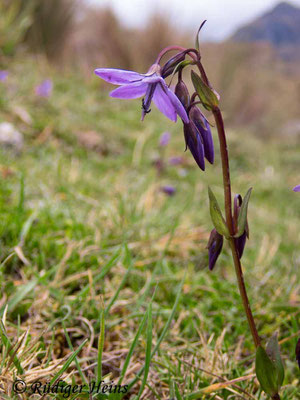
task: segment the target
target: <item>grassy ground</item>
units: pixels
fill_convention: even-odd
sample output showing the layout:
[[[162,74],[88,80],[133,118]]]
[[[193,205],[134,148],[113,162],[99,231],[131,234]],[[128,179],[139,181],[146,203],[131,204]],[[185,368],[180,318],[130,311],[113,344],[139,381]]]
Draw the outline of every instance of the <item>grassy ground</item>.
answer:
[[[99,88],[99,82],[64,72],[58,73],[29,61],[11,64],[9,80],[1,85],[0,100],[1,104],[0,119],[13,122],[25,135],[25,147],[21,154],[1,150],[0,247],[1,251],[0,282],[1,292],[0,309],[1,317],[0,391],[3,398],[13,398],[12,383],[18,377],[29,385],[37,379],[50,383],[59,378],[73,384],[101,380],[119,382],[119,377],[124,375],[123,384],[134,385],[125,398],[166,399],[265,399],[254,378],[254,348],[238,293],[232,262],[226,246],[214,271],[208,272],[206,244],[212,226],[208,211],[207,184],[211,185],[221,201],[222,194],[220,160],[216,156],[216,165],[208,167],[205,175],[196,167],[190,154],[185,153],[181,123],[172,124],[155,110],[140,124],[140,101],[123,102],[108,98],[107,87]],[[268,142],[250,135],[245,131],[228,131],[234,192],[244,195],[250,186],[254,188],[249,209],[250,237],[242,260],[250,299],[261,337],[265,339],[278,329],[286,371],[282,399],[297,399],[300,380],[294,350],[299,331],[300,273],[299,227],[300,215],[300,197],[290,190],[298,181],[300,143]],[[54,81],[54,92],[49,100],[36,99],[33,86],[49,75]],[[163,152],[158,145],[160,134],[167,130],[171,132],[171,142]],[[162,185],[174,185],[177,193],[170,198],[160,191]],[[181,155],[184,160],[182,166],[169,166],[168,158]],[[165,169],[159,173],[153,162],[160,156],[165,160]],[[68,398],[93,398],[81,393]],[[66,398],[62,394],[45,397]],[[241,381],[225,383],[241,377]],[[203,393],[190,396],[201,389]],[[111,394],[110,399],[122,397]]]

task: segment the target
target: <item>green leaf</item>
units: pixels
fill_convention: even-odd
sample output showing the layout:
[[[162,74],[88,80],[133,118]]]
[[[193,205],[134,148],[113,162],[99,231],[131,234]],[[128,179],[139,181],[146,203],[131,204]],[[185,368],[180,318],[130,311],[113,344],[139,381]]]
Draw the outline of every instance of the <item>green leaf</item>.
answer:
[[[152,360],[153,354],[151,353],[152,343],[152,303],[151,301],[148,307],[147,318],[147,329],[146,346],[145,363],[144,370],[144,374],[139,391],[135,399],[138,400],[140,399],[146,385],[147,380],[150,368],[151,358]]]
[[[104,310],[101,305],[99,320],[100,320],[100,331],[98,341],[98,348],[97,367],[96,375],[97,377],[97,385],[101,382],[102,378],[102,358],[104,345],[105,335],[105,315]]]
[[[208,191],[210,206],[210,213],[213,224],[219,234],[226,236],[224,237],[229,237],[229,233],[228,228],[224,219],[222,215],[222,213],[216,198],[212,191],[210,187],[208,187]]]
[[[78,348],[67,360],[63,365],[61,369],[57,372],[51,380],[50,382],[50,386],[54,384],[62,375],[69,367],[74,360],[77,356],[88,340],[89,339],[85,339]]]
[[[269,357],[275,366],[277,373],[277,383],[279,388],[280,388],[283,382],[284,378],[284,368],[282,360],[280,355],[280,351],[278,341],[277,332],[275,332],[270,339],[267,344],[266,348],[266,352]]]
[[[248,205],[252,189],[251,187],[247,192],[242,202],[242,203],[238,218],[238,232],[235,234],[235,238],[237,238],[241,236],[244,232],[246,228],[247,221],[247,217]]]
[[[208,110],[212,110],[213,108],[218,106],[219,102],[218,98],[214,91],[208,86],[204,83],[200,76],[198,75],[193,71],[191,71],[191,78],[195,89],[204,107]]]
[[[277,376],[277,372],[276,368],[274,364],[271,360],[262,346],[258,346],[256,353],[256,375],[261,387],[267,395],[273,396],[277,394],[278,392]]]

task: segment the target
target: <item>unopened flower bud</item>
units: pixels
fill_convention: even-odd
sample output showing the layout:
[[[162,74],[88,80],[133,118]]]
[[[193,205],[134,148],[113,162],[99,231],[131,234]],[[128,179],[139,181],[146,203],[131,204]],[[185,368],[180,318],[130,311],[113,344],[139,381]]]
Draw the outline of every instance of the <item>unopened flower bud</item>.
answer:
[[[296,355],[296,359],[298,362],[299,368],[300,370],[300,339],[299,337],[296,347],[296,352],[295,350]]]
[[[223,237],[222,235],[218,233],[216,229],[213,229],[211,232],[207,247],[209,252],[209,269],[212,271],[220,254],[223,246]]]
[[[168,60],[166,63],[163,67],[161,73],[162,77],[165,78],[171,74],[174,70],[178,63],[182,62],[185,58],[186,54],[186,52],[180,52]]]
[[[202,137],[204,149],[205,158],[212,164],[214,163],[214,146],[213,139],[211,131],[209,124],[200,110],[196,105],[193,105],[190,110],[189,115],[189,117],[195,124]]]
[[[243,252],[245,247],[247,236],[249,239],[249,232],[248,223],[246,223],[246,227],[245,230],[242,235],[237,238],[234,239],[236,244],[237,251],[240,259],[242,258]],[[237,233],[238,227],[238,218],[240,211],[242,203],[242,198],[240,194],[236,194],[234,198],[233,216],[234,228]]]
[[[236,246],[240,260],[242,258],[243,252],[245,247],[247,235],[246,234],[246,230],[241,236],[235,239]]]
[[[189,93],[187,87],[184,82],[180,79],[176,85],[175,89],[175,93],[178,98],[186,110],[189,107],[190,103],[190,98]]]
[[[190,122],[186,124],[185,122],[184,127],[184,133],[186,145],[188,147],[200,169],[204,171],[205,169],[204,150],[202,140],[199,132],[195,125],[191,120]]]

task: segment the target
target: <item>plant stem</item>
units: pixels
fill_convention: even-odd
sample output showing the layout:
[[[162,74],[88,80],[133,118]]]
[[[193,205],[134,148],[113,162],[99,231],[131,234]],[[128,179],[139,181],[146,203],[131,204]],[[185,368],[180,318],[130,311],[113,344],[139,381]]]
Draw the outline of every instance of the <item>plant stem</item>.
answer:
[[[231,189],[230,174],[229,161],[226,137],[222,115],[220,110],[217,106],[213,111],[218,133],[222,163],[223,179],[224,190],[225,208],[226,222],[231,236],[234,235],[234,230],[232,212]],[[250,305],[245,286],[242,268],[235,241],[233,237],[228,240],[229,241],[235,268],[239,288],[244,308],[255,346],[258,347],[260,344],[260,340],[255,323],[250,306]]]
[[[213,111],[213,112],[216,123],[220,146],[220,150],[222,162],[223,180],[224,189],[225,209],[226,222],[231,236],[234,235],[234,230],[232,212],[231,189],[230,174],[229,161],[226,137],[222,115],[220,110],[217,106]],[[235,241],[233,237],[228,240],[229,241],[235,268],[239,288],[244,308],[255,346],[258,347],[260,344],[260,340],[255,323],[250,306],[250,305],[245,286],[242,268]]]
[[[260,344],[260,340],[251,309],[244,281],[243,273],[241,264],[236,245],[236,242],[233,237],[234,233],[234,228],[232,212],[232,206],[231,185],[228,150],[222,114],[219,108],[215,107],[212,111],[214,116],[217,128],[220,147],[220,151],[222,163],[223,182],[224,190],[225,212],[226,222],[231,238],[228,239],[230,245],[238,283],[240,293],[250,329],[256,349]],[[201,76],[207,86],[211,87],[208,79],[200,59],[197,63]]]

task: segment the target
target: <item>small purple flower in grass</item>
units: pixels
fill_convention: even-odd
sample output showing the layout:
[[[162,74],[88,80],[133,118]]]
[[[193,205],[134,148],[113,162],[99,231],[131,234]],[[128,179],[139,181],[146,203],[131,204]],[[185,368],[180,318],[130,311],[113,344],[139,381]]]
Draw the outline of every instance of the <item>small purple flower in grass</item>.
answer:
[[[49,79],[45,79],[40,85],[36,86],[35,90],[35,94],[40,97],[46,97],[44,98],[50,97],[51,93],[52,93],[53,85],[52,81]]]
[[[223,236],[216,231],[214,228],[211,232],[207,247],[207,248],[209,252],[209,269],[212,271],[220,254],[223,246]]]
[[[185,110],[178,98],[169,88],[160,73],[160,66],[154,63],[146,74],[142,74],[132,71],[117,69],[111,69],[101,68],[95,70],[95,74],[107,82],[120,86],[109,94],[112,97],[124,99],[133,99],[143,97],[142,104],[142,121],[146,114],[150,112],[150,106],[152,100],[160,111],[171,120],[175,122],[177,121],[177,114],[181,117],[183,121],[187,123],[189,119]]]
[[[167,146],[170,140],[171,136],[169,132],[164,132],[160,137],[159,145],[163,147]]]
[[[0,70],[0,81],[4,82],[7,78],[8,74],[8,71],[4,70]]]
[[[300,185],[298,185],[294,187],[293,190],[295,192],[300,192]]]
[[[175,157],[170,157],[169,160],[169,164],[174,166],[181,165],[183,162],[183,158],[180,156],[173,156]]]
[[[163,186],[160,189],[162,192],[169,196],[173,196],[176,192],[176,190],[173,186],[167,185]]]

